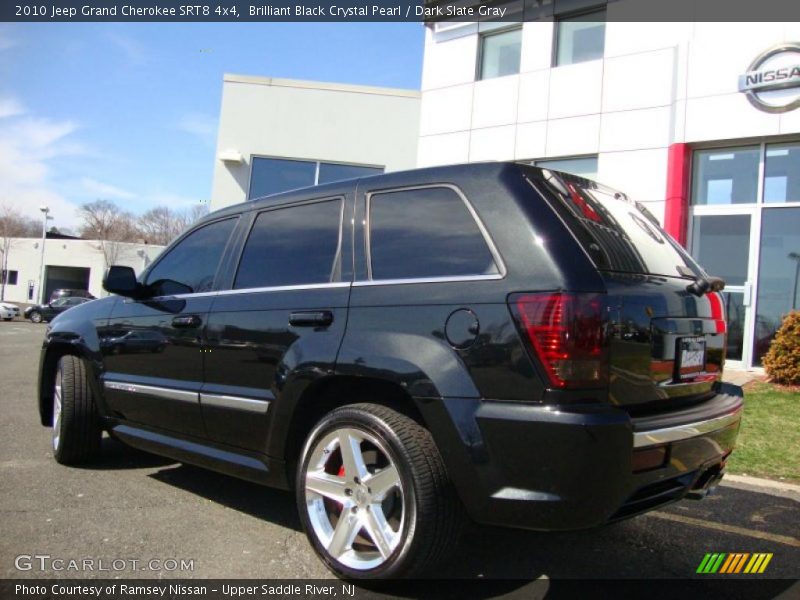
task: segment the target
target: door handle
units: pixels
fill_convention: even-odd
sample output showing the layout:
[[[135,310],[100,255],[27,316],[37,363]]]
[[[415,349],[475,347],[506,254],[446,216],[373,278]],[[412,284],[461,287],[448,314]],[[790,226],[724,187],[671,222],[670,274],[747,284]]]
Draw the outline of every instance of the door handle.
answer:
[[[324,310],[322,311],[300,311],[290,313],[289,324],[293,326],[329,326],[333,321],[333,313],[330,311]]]
[[[194,328],[198,327],[203,323],[200,317],[196,315],[189,315],[187,316],[182,316],[173,318],[172,323],[173,327],[178,328]]]

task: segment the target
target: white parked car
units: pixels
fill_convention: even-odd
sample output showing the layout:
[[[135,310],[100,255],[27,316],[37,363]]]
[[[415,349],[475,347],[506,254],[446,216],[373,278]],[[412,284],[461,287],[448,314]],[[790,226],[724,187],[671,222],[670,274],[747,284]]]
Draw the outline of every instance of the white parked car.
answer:
[[[20,316],[20,310],[17,305],[5,302],[0,302],[0,317],[4,320],[9,321],[15,318]]]

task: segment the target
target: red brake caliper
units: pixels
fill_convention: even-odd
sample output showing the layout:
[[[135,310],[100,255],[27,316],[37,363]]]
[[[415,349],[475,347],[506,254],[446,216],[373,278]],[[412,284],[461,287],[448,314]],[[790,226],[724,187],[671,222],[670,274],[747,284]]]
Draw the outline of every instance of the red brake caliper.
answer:
[[[343,465],[341,465],[339,470],[337,474],[339,477],[344,478],[345,476],[345,469]],[[343,504],[337,502],[337,506],[338,504],[340,515],[343,510]]]

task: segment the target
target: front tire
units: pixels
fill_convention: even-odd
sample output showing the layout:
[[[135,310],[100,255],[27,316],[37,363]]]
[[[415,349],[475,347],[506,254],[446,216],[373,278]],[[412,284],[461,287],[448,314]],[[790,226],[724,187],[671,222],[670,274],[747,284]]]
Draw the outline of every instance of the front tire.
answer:
[[[412,577],[431,569],[457,544],[464,512],[447,475],[443,461],[429,431],[410,418],[389,408],[373,404],[357,404],[336,409],[324,417],[307,438],[297,476],[297,500],[302,524],[313,547],[327,567],[340,577],[347,579],[368,579]]]
[[[94,399],[89,384],[85,365],[80,358],[67,354],[59,359],[53,391],[53,423],[52,440],[53,454],[56,461],[62,464],[71,465],[83,463],[99,455],[102,432]]]
[[[32,323],[41,323],[43,320],[41,313],[35,311],[30,314],[29,318]]]

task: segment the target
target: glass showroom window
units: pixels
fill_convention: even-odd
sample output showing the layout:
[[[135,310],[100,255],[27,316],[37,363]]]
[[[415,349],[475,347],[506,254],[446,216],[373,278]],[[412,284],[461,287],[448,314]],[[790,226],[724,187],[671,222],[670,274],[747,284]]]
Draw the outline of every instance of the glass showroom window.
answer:
[[[517,29],[484,35],[480,39],[480,60],[479,79],[486,79],[505,76],[519,73],[521,50],[521,28]]]
[[[534,166],[565,172],[591,179],[597,179],[598,160],[597,156],[585,156],[587,157],[565,158],[538,160],[533,161]]]
[[[718,205],[755,203],[758,191],[758,174],[761,150],[757,145],[752,147],[732,148],[696,151],[694,158],[694,182],[692,198],[695,205]]]
[[[556,38],[555,66],[561,66],[603,58],[605,39],[605,26],[606,10],[600,10],[558,20]]]
[[[691,253],[709,272],[726,280],[725,299],[728,322],[728,359],[742,361],[744,367],[760,365],[785,314],[800,307],[800,180],[800,143],[780,143],[694,151],[693,163],[691,241]]]
[[[294,189],[353,178],[383,173],[383,167],[300,160],[258,157],[254,156],[252,160],[252,167],[248,199],[253,199]]]

